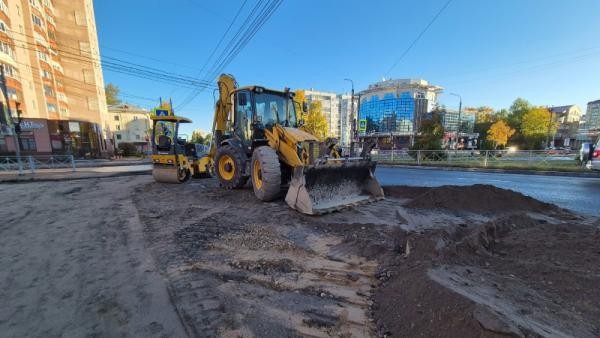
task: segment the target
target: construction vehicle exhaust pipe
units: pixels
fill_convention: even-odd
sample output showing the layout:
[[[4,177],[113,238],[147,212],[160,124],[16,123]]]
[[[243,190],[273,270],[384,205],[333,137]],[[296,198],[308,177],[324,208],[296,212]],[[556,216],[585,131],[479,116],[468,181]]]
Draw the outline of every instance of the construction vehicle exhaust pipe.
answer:
[[[293,176],[285,200],[289,206],[305,214],[316,215],[327,213],[342,209],[347,207],[384,199],[384,193],[378,181],[374,176],[374,172],[376,163],[366,159],[334,159],[322,164],[307,166],[301,166],[294,168]]]

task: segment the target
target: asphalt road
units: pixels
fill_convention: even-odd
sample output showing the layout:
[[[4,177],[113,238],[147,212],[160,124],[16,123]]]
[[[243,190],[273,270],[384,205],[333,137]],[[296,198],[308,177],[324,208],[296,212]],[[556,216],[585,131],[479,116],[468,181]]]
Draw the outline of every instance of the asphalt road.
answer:
[[[545,202],[553,203],[561,207],[592,216],[600,216],[600,178],[594,178],[513,174],[465,171],[455,171],[431,169],[393,168],[377,167],[376,175],[382,185],[434,186],[455,185],[488,184],[519,192]]]

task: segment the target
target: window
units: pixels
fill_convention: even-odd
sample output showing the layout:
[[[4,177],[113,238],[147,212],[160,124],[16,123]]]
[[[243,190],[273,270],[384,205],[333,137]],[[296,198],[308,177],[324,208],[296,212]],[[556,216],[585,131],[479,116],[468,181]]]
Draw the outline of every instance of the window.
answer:
[[[48,70],[42,69],[41,71],[40,69],[41,76],[45,79],[52,79],[52,75]]]
[[[54,91],[51,86],[45,85],[43,86],[44,90],[44,94],[47,96],[54,97]]]
[[[120,125],[117,124],[116,126],[116,130],[120,131],[121,130]]]
[[[47,104],[47,107],[48,111],[53,113],[57,112],[57,106],[54,104]]]
[[[21,150],[26,151],[37,151],[35,139],[33,137],[29,138],[30,137],[24,138],[26,137],[21,137],[20,140],[21,146]]]
[[[2,21],[0,21],[0,31],[5,32],[3,33],[7,33],[7,31],[6,24]]]
[[[18,95],[16,90],[12,88],[8,87],[7,89],[7,93],[9,97],[9,99],[16,100],[18,100]]]
[[[121,140],[122,137],[121,134],[116,134],[116,138],[117,140]]]
[[[80,26],[86,26],[86,23],[85,16],[82,12],[78,11],[75,11],[74,14],[76,24]]]
[[[56,40],[56,36],[54,31],[49,29],[47,32],[48,33],[48,37],[52,40]]]
[[[18,73],[16,68],[10,65],[6,64],[3,65],[5,75],[9,77],[10,77],[14,78],[18,76]]]
[[[136,139],[136,140],[140,140],[141,138],[139,134],[137,134],[135,135]]]
[[[0,11],[4,12],[4,13],[8,14],[8,9],[4,1],[5,0],[0,0]]]
[[[117,115],[114,116],[114,121],[119,121],[119,116]]]
[[[85,83],[90,84],[94,84],[94,75],[92,70],[86,69],[84,69],[82,70],[83,74],[83,78]]]
[[[0,52],[1,52],[12,57],[13,57],[13,51],[12,49],[7,43],[0,41]]]
[[[139,117],[135,116],[134,115],[133,120],[137,120],[138,118]]]
[[[48,55],[46,53],[39,51],[37,51],[37,53],[38,59],[42,60],[46,62],[48,62]]]
[[[43,27],[43,23],[41,19],[42,18],[40,18],[34,14],[32,14],[32,20],[34,24],[40,27]]]

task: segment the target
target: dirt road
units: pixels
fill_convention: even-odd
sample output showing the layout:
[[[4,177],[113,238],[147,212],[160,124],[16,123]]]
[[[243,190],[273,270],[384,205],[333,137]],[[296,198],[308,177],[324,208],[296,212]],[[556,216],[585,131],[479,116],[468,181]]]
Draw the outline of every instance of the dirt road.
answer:
[[[251,189],[228,191],[217,187],[215,180],[198,180],[185,185],[157,184],[148,177],[139,176],[55,183],[33,183],[1,186],[0,265],[0,299],[7,300],[0,310],[0,331],[8,336],[90,336],[297,337],[449,336],[453,337],[552,336],[600,337],[597,319],[600,315],[600,223],[598,218],[579,216],[511,191],[485,186],[423,188],[387,187],[384,201],[318,217],[308,217],[289,209],[282,200],[266,204],[255,199]]]
[[[100,337],[134,336],[155,337],[186,337],[185,333],[168,295],[167,284],[158,272],[144,245],[142,227],[132,202],[132,188],[150,182],[148,175],[118,178],[72,181],[0,185],[0,278],[0,335],[6,337],[81,337],[85,336]]]

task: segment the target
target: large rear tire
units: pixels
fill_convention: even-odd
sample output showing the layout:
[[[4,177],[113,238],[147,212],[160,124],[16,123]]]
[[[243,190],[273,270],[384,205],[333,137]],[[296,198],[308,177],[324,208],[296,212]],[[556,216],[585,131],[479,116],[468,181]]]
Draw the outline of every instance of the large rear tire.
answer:
[[[271,201],[279,197],[281,190],[281,170],[278,156],[274,149],[268,146],[261,146],[254,150],[251,162],[251,172],[252,184],[255,195],[257,198],[263,201]]]
[[[227,189],[235,189],[242,188],[248,180],[248,176],[245,176],[246,156],[240,149],[229,145],[225,145],[218,148],[215,158],[215,172],[221,186]]]

